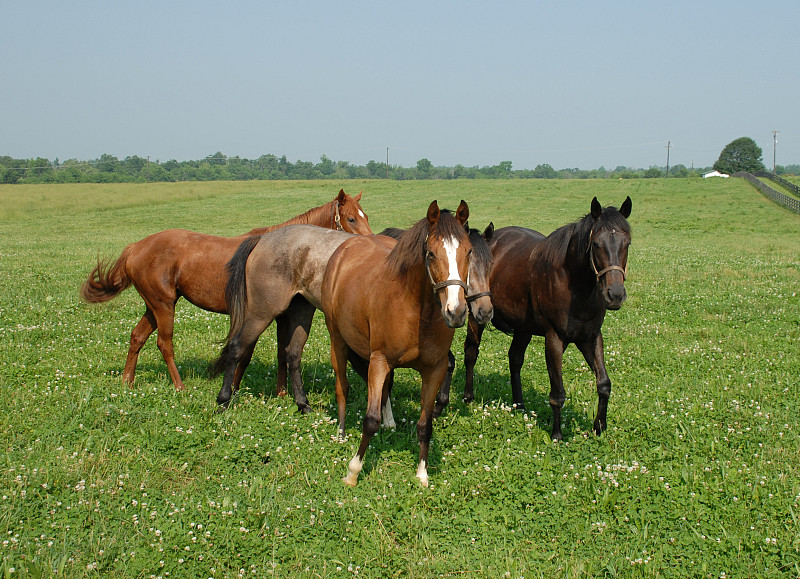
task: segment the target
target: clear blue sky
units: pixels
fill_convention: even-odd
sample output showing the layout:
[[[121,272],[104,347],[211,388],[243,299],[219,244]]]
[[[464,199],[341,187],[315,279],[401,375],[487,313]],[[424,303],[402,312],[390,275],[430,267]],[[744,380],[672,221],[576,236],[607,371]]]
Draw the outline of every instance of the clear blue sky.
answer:
[[[322,155],[356,164],[385,160],[408,167],[425,157],[435,165],[492,165],[509,160],[517,170],[547,163],[556,168],[639,167],[664,166],[670,140],[670,165],[711,166],[726,143],[746,135],[763,147],[765,165],[772,167],[773,130],[778,130],[777,163],[800,164],[800,2],[794,0],[738,1],[486,1],[236,1],[38,2],[5,2],[0,40],[0,155],[89,160],[106,153],[122,158],[133,154],[162,161],[198,159],[218,151],[251,159],[269,153],[317,163]]]

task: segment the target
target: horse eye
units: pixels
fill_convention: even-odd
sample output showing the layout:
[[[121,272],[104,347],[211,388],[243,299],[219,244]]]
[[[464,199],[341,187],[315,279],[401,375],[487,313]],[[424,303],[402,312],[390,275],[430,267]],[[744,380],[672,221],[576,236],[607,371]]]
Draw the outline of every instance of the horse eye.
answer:
[[[348,217],[348,221],[351,223],[355,223],[356,221],[354,217]]]
[[[428,252],[427,250],[427,259],[435,259],[435,256],[433,252],[429,250]]]

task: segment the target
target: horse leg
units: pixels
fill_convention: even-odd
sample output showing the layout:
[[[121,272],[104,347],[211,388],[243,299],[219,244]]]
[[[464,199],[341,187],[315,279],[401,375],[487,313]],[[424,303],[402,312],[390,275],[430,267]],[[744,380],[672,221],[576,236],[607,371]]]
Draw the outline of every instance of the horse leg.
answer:
[[[473,383],[474,375],[474,367],[478,356],[481,339],[485,326],[478,323],[470,316],[467,328],[467,335],[464,346],[465,362],[465,387],[463,397],[463,402],[468,403],[474,401],[474,387]]]
[[[391,400],[390,396],[394,378],[394,371],[392,368],[387,377],[387,384],[385,387],[383,399],[382,424],[385,428],[396,428],[396,424],[394,420],[391,405]],[[369,362],[354,353],[350,351],[348,359],[354,371],[368,384],[368,376]]]
[[[135,379],[135,372],[140,351],[149,337],[156,329],[156,320],[150,308],[146,306],[146,311],[131,333],[130,345],[123,373],[123,380],[127,383],[132,386]]]
[[[177,367],[174,360],[174,351],[173,340],[174,322],[175,302],[168,303],[162,302],[159,308],[148,305],[152,310],[156,320],[157,330],[157,345],[167,366],[168,371],[175,386],[176,390],[183,390],[185,386],[181,378]]]
[[[599,436],[607,427],[607,410],[611,387],[611,382],[606,370],[604,359],[604,348],[602,334],[598,332],[597,336],[590,340],[577,344],[587,363],[594,372],[596,380],[596,386],[598,394],[598,402],[597,413],[593,425],[595,433]]]
[[[287,357],[287,351],[290,339],[288,323],[284,315],[276,317],[277,354],[276,397],[286,396],[287,372],[288,368]]]
[[[552,440],[557,441],[563,440],[561,428],[561,412],[566,396],[563,385],[562,370],[563,354],[567,345],[556,333],[552,331],[545,336],[545,355],[550,384],[551,388],[550,393],[550,403],[553,415],[553,424],[551,436]]]
[[[338,410],[338,417],[339,435],[342,440],[345,436],[345,425],[346,403],[350,385],[346,374],[348,354],[350,350],[339,333],[329,328],[331,347],[331,363],[335,376],[335,387]]]
[[[368,396],[367,407],[363,423],[361,441],[357,453],[349,462],[347,476],[343,478],[343,482],[350,487],[357,484],[358,476],[363,467],[365,453],[371,439],[378,430],[381,416],[381,405],[390,368],[384,355],[379,352],[373,352],[370,358],[368,374]]]
[[[455,367],[455,357],[452,351],[448,351],[448,358],[447,371],[444,380],[437,396],[433,413],[433,417],[435,418],[439,417],[444,409],[448,406],[451,383]]]
[[[382,396],[382,425],[386,428],[396,428],[396,423],[394,419],[391,404],[391,391],[393,387],[394,377],[394,369],[391,369],[387,375],[384,385]]]
[[[521,379],[521,369],[523,365],[526,350],[531,340],[532,335],[517,329],[514,333],[508,355],[512,390],[512,402],[515,408],[525,410],[524,400]]]
[[[416,475],[423,487],[429,486],[429,480],[427,470],[428,463],[429,445],[432,434],[433,424],[433,415],[436,397],[447,372],[447,363],[443,362],[422,374],[421,407],[421,414],[417,426],[417,432],[420,445],[420,458]]]
[[[234,393],[239,390],[240,384],[246,370],[252,358],[256,344],[254,342],[243,354],[237,366],[232,386],[232,390]]]
[[[233,386],[240,368],[243,373],[249,361],[259,337],[272,321],[272,318],[262,319],[254,317],[248,318],[238,334],[230,338],[223,350],[222,355],[225,359],[225,369],[222,386],[217,398],[217,403],[222,410],[228,407],[233,391]]]
[[[287,325],[287,332],[288,340],[285,351],[285,355],[294,399],[299,411],[305,414],[311,411],[306,392],[302,381],[301,362],[303,350],[307,342],[316,308],[304,298],[299,296],[293,299],[285,314],[278,318],[278,325],[279,331],[282,324]]]

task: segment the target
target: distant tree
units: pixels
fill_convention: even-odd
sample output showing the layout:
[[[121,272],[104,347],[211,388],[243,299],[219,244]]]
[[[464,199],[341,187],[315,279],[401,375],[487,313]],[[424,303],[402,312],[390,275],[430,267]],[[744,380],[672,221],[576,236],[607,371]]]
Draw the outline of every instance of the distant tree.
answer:
[[[430,160],[423,158],[418,160],[416,166],[418,173],[421,178],[427,178],[430,174],[432,170],[433,166]]]
[[[557,171],[550,165],[545,163],[537,165],[532,174],[533,178],[550,179],[555,179],[559,176]]]
[[[651,167],[645,171],[644,170],[643,177],[646,178],[659,178],[664,176],[664,172],[660,169],[656,167]]]
[[[741,137],[728,144],[722,151],[718,160],[714,163],[713,168],[721,173],[732,174],[740,171],[744,171],[752,173],[757,171],[764,170],[764,166],[762,158],[762,149],[756,144],[754,140],[748,137]]]

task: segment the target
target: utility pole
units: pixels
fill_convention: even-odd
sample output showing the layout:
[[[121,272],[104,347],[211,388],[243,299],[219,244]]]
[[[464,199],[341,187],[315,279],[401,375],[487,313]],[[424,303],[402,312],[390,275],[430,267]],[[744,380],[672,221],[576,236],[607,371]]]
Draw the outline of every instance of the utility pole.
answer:
[[[389,147],[387,147],[386,150],[386,175],[387,181],[389,178]]]
[[[776,152],[777,138],[777,134],[780,132],[776,130],[773,130],[773,141],[774,139],[773,148],[773,175],[776,175]]]
[[[666,173],[666,177],[664,178],[668,178],[669,174],[669,159],[670,155],[671,141],[668,140],[668,143],[666,147],[667,148],[667,152]]]

